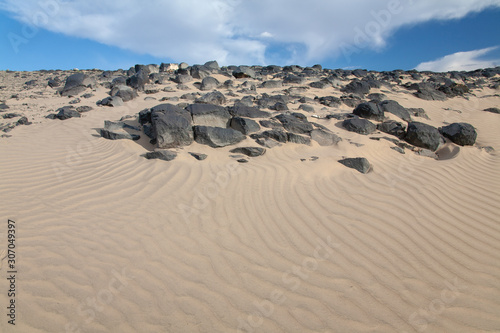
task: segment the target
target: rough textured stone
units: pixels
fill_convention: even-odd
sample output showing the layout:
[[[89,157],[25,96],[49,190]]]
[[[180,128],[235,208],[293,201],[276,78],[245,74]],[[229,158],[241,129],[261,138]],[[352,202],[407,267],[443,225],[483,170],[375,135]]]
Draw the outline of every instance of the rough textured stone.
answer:
[[[141,155],[147,159],[158,159],[166,161],[170,161],[176,158],[177,157],[177,153],[169,150],[162,149],[160,150],[156,150],[152,152],[148,152],[148,153]]]
[[[139,140],[141,135],[131,134],[124,131],[120,132],[112,131],[104,128],[99,130],[100,135],[104,138],[111,140],[127,139],[132,140]]]
[[[151,109],[151,119],[153,127],[153,132],[159,148],[172,148],[181,146],[190,145],[193,141],[194,137],[193,135],[191,114],[187,111],[182,109],[177,106],[170,104],[161,104]]]
[[[331,146],[336,144],[341,141],[341,138],[339,137],[335,134],[329,131],[322,129],[315,129],[311,132],[311,136],[312,140],[316,141],[320,146]]]
[[[411,119],[411,118],[410,114],[407,109],[402,106],[397,102],[392,100],[386,100],[379,103],[380,109],[384,111],[384,112],[388,112],[393,114],[398,117],[410,123]]]
[[[375,120],[380,121],[384,119],[384,111],[377,104],[372,102],[367,102],[369,103],[362,103],[357,106],[353,111],[353,114],[363,118]]]
[[[231,119],[230,126],[231,128],[241,132],[241,133],[246,135],[252,133],[256,132],[260,130],[260,128],[259,124],[255,121],[251,119],[239,117],[235,117]]]
[[[361,134],[366,135],[373,133],[376,129],[376,125],[366,119],[356,118],[350,118],[352,119],[348,119],[344,120],[342,124],[344,128],[345,128],[349,131],[354,132]]]
[[[366,158],[347,158],[337,161],[340,163],[350,168],[352,168],[364,174],[368,173],[372,168],[371,164],[369,162]]]
[[[265,148],[257,147],[239,147],[231,150],[230,151],[231,153],[242,154],[243,154],[250,157],[257,157],[265,154],[266,150]]]
[[[195,141],[201,144],[205,144],[210,146],[214,148],[217,148],[235,144],[242,141],[246,138],[242,133],[233,129],[222,128],[218,127],[200,126],[194,126],[194,135]]]
[[[411,122],[408,124],[407,133],[405,139],[407,142],[415,146],[427,149],[434,151],[438,148],[441,143],[441,136],[437,128],[423,123],[417,122]]]
[[[402,124],[398,122],[391,120],[389,120],[377,125],[377,129],[381,131],[382,132],[393,135],[401,139],[402,139],[406,136],[405,130]]]
[[[227,127],[231,118],[231,116],[227,109],[218,105],[208,104],[191,104],[185,109],[191,113],[193,119],[193,123],[196,125],[206,126],[221,127]]]
[[[475,129],[471,124],[465,123],[454,123],[443,127],[439,129],[441,134],[449,139],[456,144],[463,146],[470,145],[474,145],[477,137],[477,133]]]

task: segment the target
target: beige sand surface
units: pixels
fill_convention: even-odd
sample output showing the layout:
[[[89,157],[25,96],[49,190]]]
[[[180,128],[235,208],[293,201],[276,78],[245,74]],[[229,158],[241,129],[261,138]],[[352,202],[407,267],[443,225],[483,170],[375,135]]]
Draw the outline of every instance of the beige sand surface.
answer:
[[[3,71],[1,94],[13,111],[24,113],[34,124],[15,128],[0,140],[0,250],[7,248],[7,219],[16,220],[17,239],[16,326],[7,324],[7,258],[0,269],[0,332],[271,332],[500,332],[500,115],[481,111],[499,104],[498,92],[486,88],[468,100],[458,97],[445,102],[423,101],[398,88],[383,93],[406,107],[424,107],[431,120],[418,119],[435,126],[458,121],[471,122],[479,131],[476,147],[448,147],[448,159],[438,160],[392,150],[390,142],[376,141],[340,128],[334,120],[308,118],[330,128],[344,139],[336,148],[290,144],[268,150],[266,154],[241,165],[229,156],[230,147],[215,149],[197,144],[177,150],[180,156],[173,161],[147,160],[139,155],[152,148],[147,141],[111,141],[96,136],[95,128],[103,127],[103,120],[117,120],[158,104],[161,97],[181,95],[189,91],[162,92],[152,95],[158,100],[144,101],[146,94],[117,108],[96,107],[94,102],[107,96],[107,89],[99,87],[93,97],[77,105],[93,105],[95,110],[65,121],[43,119],[48,110],[66,105],[70,99],[56,96],[53,89],[40,86],[28,91],[14,85]],[[336,162],[343,157],[365,157],[373,164],[373,171],[363,175]],[[341,95],[337,89],[309,89],[308,96]],[[188,152],[208,153],[208,160],[196,161]],[[323,110],[316,104],[318,116],[330,111],[352,112],[351,108]],[[492,146],[497,152],[488,153],[477,146]],[[257,145],[249,138],[237,146]],[[9,96],[18,92],[18,100]]]

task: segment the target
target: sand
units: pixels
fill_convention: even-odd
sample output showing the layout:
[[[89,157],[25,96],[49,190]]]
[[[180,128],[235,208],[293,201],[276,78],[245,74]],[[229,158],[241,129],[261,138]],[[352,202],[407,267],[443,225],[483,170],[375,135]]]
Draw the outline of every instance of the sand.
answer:
[[[290,144],[268,150],[266,154],[242,165],[229,156],[229,147],[214,149],[195,143],[180,150],[175,161],[147,160],[139,155],[152,148],[147,141],[111,141],[98,137],[95,129],[103,126],[104,120],[117,120],[158,104],[160,99],[198,90],[190,83],[190,90],[150,95],[158,99],[145,101],[145,94],[119,108],[96,107],[94,102],[107,96],[108,89],[98,86],[94,96],[77,104],[94,106],[94,110],[64,121],[42,118],[51,110],[66,105],[70,99],[56,96],[54,89],[41,85],[27,91],[12,81],[12,74],[2,72],[2,96],[13,111],[20,111],[34,123],[29,126],[19,126],[0,139],[0,251],[7,248],[7,220],[16,221],[16,326],[8,324],[9,289],[7,257],[2,262],[0,286],[0,332],[413,332],[500,332],[500,136],[500,115],[480,110],[499,105],[498,91],[486,88],[467,99],[459,97],[442,102],[420,100],[401,88],[383,92],[406,107],[423,107],[431,120],[417,119],[432,125],[462,121],[475,125],[479,136],[475,147],[459,147],[451,144],[442,151],[442,161],[392,150],[390,142],[376,141],[340,128],[337,120],[307,118],[330,128],[344,139],[336,148]],[[364,175],[337,162],[341,157],[367,157],[374,170]],[[308,96],[340,95],[337,89],[309,89]],[[200,163],[187,152],[207,153],[210,157]],[[249,138],[237,146],[257,145]],[[481,146],[492,146],[497,152],[486,152]],[[335,111],[352,112],[352,108],[344,106]],[[317,115],[327,114],[316,103]],[[17,92],[19,99],[9,99]]]

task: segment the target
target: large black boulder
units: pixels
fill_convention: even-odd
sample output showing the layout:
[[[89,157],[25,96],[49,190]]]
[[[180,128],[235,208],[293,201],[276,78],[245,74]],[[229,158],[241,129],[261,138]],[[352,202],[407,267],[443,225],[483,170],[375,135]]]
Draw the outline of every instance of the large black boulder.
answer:
[[[344,120],[342,124],[344,128],[345,128],[349,131],[354,132],[360,134],[367,135],[373,133],[376,129],[376,125],[369,121],[370,120],[359,118],[350,118],[352,119],[348,119]]]
[[[239,104],[238,104],[229,110],[232,115],[235,116],[250,118],[266,118],[271,116],[271,112],[263,111],[255,107],[247,106]]]
[[[114,87],[113,87],[110,93],[111,96],[117,96],[119,97],[125,102],[129,101],[139,96],[138,95],[135,89],[125,85],[119,85]]]
[[[362,96],[369,93],[370,89],[371,88],[369,83],[365,81],[361,81],[357,79],[355,79],[352,81],[343,88],[340,90],[343,92],[351,94],[355,94],[361,96]]]
[[[443,127],[439,129],[441,134],[449,139],[453,142],[459,145],[463,146],[470,145],[474,145],[477,137],[477,133],[475,129],[471,124],[465,123],[454,123]]]
[[[392,100],[385,100],[379,103],[379,108],[385,112],[389,112],[402,119],[405,121],[410,122],[411,118],[410,114],[407,109],[402,106],[397,102]]]
[[[230,126],[231,128],[241,132],[241,133],[246,135],[260,130],[260,126],[257,122],[253,120],[248,118],[238,117],[234,117],[231,119]]]
[[[404,139],[409,143],[418,147],[428,149],[432,151],[436,151],[442,141],[441,136],[437,128],[420,122],[411,122],[408,124],[407,133]]]
[[[83,73],[76,73],[67,77],[65,85],[60,93],[63,96],[68,96],[70,97],[75,96],[86,90],[87,88],[91,88],[95,86],[95,80],[91,78],[87,75]]]
[[[371,102],[367,102],[369,103],[362,103],[357,106],[353,111],[353,114],[363,118],[370,119],[378,121],[382,121],[384,118],[384,112],[382,108],[380,108],[378,104]]]
[[[144,90],[145,84],[150,83],[149,74],[146,70],[140,69],[137,73],[130,77],[126,80],[126,84],[131,87],[140,91]]]
[[[402,139],[406,136],[405,130],[402,124],[398,122],[391,120],[389,120],[384,122],[377,125],[377,129],[383,132],[388,134],[393,135],[401,139]]]
[[[64,120],[75,117],[81,117],[80,113],[77,111],[71,106],[66,106],[57,110],[58,112],[55,117],[61,120]]]
[[[220,84],[220,83],[216,78],[209,76],[204,78],[203,79],[201,83],[200,90],[205,91],[216,89]]]
[[[197,99],[196,98],[196,103],[212,104],[221,105],[226,103],[226,97],[221,92],[217,91],[213,91],[213,92],[208,93]]]
[[[231,116],[227,109],[223,107],[218,105],[208,104],[191,104],[186,107],[186,110],[190,112],[192,116],[193,122],[196,125],[206,126],[221,127],[227,127]]]
[[[236,78],[255,78],[256,76],[256,74],[254,70],[248,66],[240,66],[233,70],[232,75]]]
[[[247,137],[240,132],[233,129],[222,128],[218,127],[202,126],[194,126],[194,137],[195,141],[201,144],[205,144],[210,146],[214,148],[217,148],[235,144],[241,142]]]
[[[298,134],[308,134],[314,129],[311,123],[307,121],[303,115],[299,113],[294,113],[292,114],[280,114],[274,118],[280,121],[285,129],[290,132]]]
[[[156,139],[157,144],[159,148],[171,148],[189,145],[193,142],[194,138],[192,127],[192,118],[190,112],[182,109],[177,106],[170,104],[162,104],[151,108],[151,120],[153,128],[153,134]]]

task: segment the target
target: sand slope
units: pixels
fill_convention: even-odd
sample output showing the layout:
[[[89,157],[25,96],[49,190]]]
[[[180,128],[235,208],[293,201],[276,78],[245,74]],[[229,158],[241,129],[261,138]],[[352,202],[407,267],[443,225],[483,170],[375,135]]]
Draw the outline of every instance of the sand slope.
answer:
[[[81,118],[62,121],[41,120],[35,125],[18,127],[0,141],[1,249],[6,248],[6,221],[11,218],[17,222],[18,287],[16,332],[253,332],[500,332],[500,176],[500,156],[474,147],[450,147],[449,159],[438,161],[408,153],[403,155],[389,148],[391,143],[378,142],[336,127],[337,120],[316,120],[345,138],[337,147],[289,145],[275,148],[246,164],[235,163],[225,148],[217,150],[196,144],[181,150],[178,158],[171,162],[140,158],[146,148],[133,141],[110,141],[94,136],[105,119],[114,120],[160,103],[143,100],[144,96],[119,108],[97,108]],[[397,91],[385,94],[407,107],[424,107],[431,120],[426,122],[440,127],[443,122],[468,121],[478,130],[478,145],[491,146],[500,152],[500,115],[480,111],[499,102],[493,91],[487,90],[468,101],[458,98],[444,102],[427,102]],[[375,168],[365,176],[336,162],[342,157],[366,157]],[[0,282],[0,305],[4,310],[8,303],[6,278]],[[207,153],[210,158],[199,163],[187,151]],[[3,313],[0,325],[1,332],[14,332]],[[99,87],[94,101],[105,96],[106,90]],[[43,102],[64,105],[56,96]],[[254,144],[250,138],[239,146]],[[6,275],[5,259],[0,276]],[[463,112],[445,111],[445,107]]]

